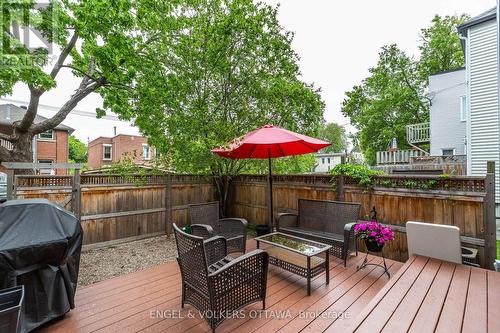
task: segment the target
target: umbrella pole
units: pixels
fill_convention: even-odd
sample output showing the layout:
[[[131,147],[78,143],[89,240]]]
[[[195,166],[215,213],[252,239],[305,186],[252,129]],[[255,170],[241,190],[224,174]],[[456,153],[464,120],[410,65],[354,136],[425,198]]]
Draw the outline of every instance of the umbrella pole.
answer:
[[[274,227],[273,218],[273,201],[272,180],[272,164],[270,154],[270,148],[268,148],[268,180],[269,200],[269,206],[268,204],[269,210],[269,221],[268,225],[270,226],[270,231],[273,232],[273,225]]]

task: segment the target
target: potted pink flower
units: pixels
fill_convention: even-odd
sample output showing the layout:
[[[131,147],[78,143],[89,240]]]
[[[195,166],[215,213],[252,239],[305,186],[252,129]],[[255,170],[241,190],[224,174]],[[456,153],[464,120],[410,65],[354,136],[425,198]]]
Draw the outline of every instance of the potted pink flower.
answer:
[[[354,229],[356,237],[363,239],[365,243],[368,250],[372,252],[381,252],[385,243],[394,239],[394,232],[392,227],[381,224],[375,221],[365,221],[355,225]]]

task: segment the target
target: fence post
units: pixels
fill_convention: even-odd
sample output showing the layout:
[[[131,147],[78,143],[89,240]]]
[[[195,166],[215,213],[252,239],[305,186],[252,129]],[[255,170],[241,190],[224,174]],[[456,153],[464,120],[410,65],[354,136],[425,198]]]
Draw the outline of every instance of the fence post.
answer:
[[[489,269],[494,269],[493,263],[496,258],[496,223],[495,190],[495,161],[487,161],[487,172],[485,182],[485,189],[486,193],[484,205],[485,227],[484,233],[485,243],[485,267]]]
[[[17,187],[18,189],[17,181],[17,177],[14,173],[13,179],[12,194],[13,199],[17,199]]]
[[[12,200],[13,198],[14,177],[14,170],[12,169],[8,169],[7,172],[7,200]]]
[[[172,231],[171,232],[172,224],[171,220],[172,212],[171,208],[172,206],[172,174],[168,172],[167,177],[166,189],[165,202],[165,231],[167,235],[170,235]]]
[[[345,193],[344,184],[345,182],[344,175],[341,174],[337,176],[337,182],[336,186],[337,194],[337,201],[345,201]]]
[[[75,214],[79,221],[81,220],[81,184],[80,169],[75,167],[74,171],[72,189],[72,194],[71,192],[72,200],[72,210],[74,214]]]

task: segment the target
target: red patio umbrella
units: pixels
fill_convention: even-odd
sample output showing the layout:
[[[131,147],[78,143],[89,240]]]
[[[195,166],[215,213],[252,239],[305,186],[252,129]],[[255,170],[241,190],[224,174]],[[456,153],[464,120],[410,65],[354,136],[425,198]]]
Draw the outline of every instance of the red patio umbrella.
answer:
[[[212,149],[212,152],[220,156],[233,159],[245,159],[249,158],[262,159],[268,159],[269,163],[268,185],[269,189],[269,223],[272,228],[273,220],[272,176],[271,158],[305,154],[316,152],[321,149],[330,145],[330,143],[271,125],[267,125],[250,132],[230,142],[224,147]]]

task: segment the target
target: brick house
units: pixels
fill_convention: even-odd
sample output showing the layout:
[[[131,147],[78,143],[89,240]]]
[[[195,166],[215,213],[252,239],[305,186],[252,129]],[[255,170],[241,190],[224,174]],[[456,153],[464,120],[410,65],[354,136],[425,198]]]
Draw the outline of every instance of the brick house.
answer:
[[[119,134],[112,137],[100,137],[88,143],[88,165],[89,169],[99,169],[107,165],[120,161],[121,158],[128,154],[133,157],[136,163],[140,165],[148,165],[157,155],[157,150],[149,145],[147,139],[141,136]]]
[[[61,124],[51,130],[41,133],[34,137],[33,144],[33,162],[39,162],[68,163],[69,153],[69,135],[73,133],[74,129],[65,125]],[[11,104],[0,105],[0,133],[10,134],[12,130],[12,122],[19,121],[24,117],[25,109]],[[66,170],[41,170],[40,173],[46,173],[65,174]],[[0,145],[9,149],[13,145],[9,142],[0,139]],[[37,115],[34,122],[39,123],[47,119],[43,116]]]

